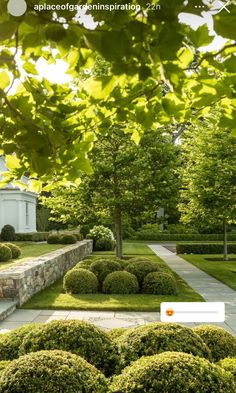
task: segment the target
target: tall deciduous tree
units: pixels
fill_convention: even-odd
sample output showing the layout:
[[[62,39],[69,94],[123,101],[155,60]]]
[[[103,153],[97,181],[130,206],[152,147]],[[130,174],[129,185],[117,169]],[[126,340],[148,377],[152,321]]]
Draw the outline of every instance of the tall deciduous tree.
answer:
[[[224,228],[224,259],[227,260],[227,224],[236,220],[236,167],[235,163],[236,153],[236,140],[232,135],[230,130],[223,130],[216,126],[217,116],[213,115],[207,120],[199,121],[196,126],[191,128],[185,132],[182,145],[184,165],[182,171],[183,188],[182,193],[182,202],[179,207],[182,213],[182,220],[187,223],[191,222],[216,223],[221,221]]]
[[[77,214],[79,219],[83,220],[85,215],[109,213],[115,228],[117,248],[117,256],[122,257],[122,215],[131,216],[152,209],[154,214],[161,206],[168,206],[176,198],[178,181],[176,175],[176,168],[178,160],[177,153],[177,148],[172,142],[171,136],[165,133],[150,131],[145,132],[138,146],[129,136],[117,128],[111,134],[99,137],[90,155],[91,162],[94,169],[93,175],[82,177],[82,184],[76,189],[72,189],[72,194],[67,190],[59,190],[50,198],[44,198],[44,203],[53,210],[53,214],[57,214],[60,218],[64,213],[70,219]]]

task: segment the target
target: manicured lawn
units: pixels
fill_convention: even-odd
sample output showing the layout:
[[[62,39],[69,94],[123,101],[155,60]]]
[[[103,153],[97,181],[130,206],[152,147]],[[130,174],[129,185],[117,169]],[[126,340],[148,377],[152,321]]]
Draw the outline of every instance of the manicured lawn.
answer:
[[[217,258],[215,257],[223,258],[222,255],[178,255],[183,258],[197,267],[215,278],[224,283],[236,291],[236,261],[229,262],[223,261],[213,261],[205,260],[205,258]],[[228,257],[235,257],[235,255],[231,255]]]
[[[30,242],[14,242],[14,244],[15,244],[21,248],[21,255],[19,259],[11,260],[7,262],[1,262],[0,265],[0,270],[4,270],[5,268],[15,264],[20,264],[25,262],[30,258],[37,257],[51,252],[63,247],[63,245],[40,243],[39,244]]]
[[[123,251],[125,255],[153,255],[153,253],[151,249],[147,246],[148,242],[144,243],[135,242],[129,243],[131,242],[124,242],[123,245]],[[103,255],[113,255],[116,253],[109,251],[111,252],[102,252]],[[102,253],[100,252],[95,252],[92,254],[96,255],[100,255]]]
[[[67,310],[71,309],[80,310],[94,310],[133,311],[159,311],[161,302],[171,301],[176,302],[204,301],[201,296],[195,292],[181,279],[177,275],[173,273],[177,279],[178,285],[178,295],[174,296],[166,295],[159,296],[153,295],[144,295],[140,294],[136,295],[116,295],[96,294],[74,295],[63,293],[62,279],[46,289],[33,296],[22,308],[35,309],[63,309]],[[150,255],[149,257],[154,261],[158,261],[166,271],[170,271],[166,264],[155,255]],[[147,257],[146,254],[143,255]]]

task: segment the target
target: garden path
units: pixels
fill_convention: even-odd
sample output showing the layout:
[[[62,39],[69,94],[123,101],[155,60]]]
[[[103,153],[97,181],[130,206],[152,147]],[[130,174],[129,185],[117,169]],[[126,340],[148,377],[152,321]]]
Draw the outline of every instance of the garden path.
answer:
[[[206,301],[213,302],[225,302],[226,316],[225,323],[213,323],[216,325],[222,326],[236,336],[236,291],[230,288],[213,277],[204,272],[166,248],[165,246],[152,244],[149,246],[153,252],[163,260],[174,271],[192,288],[202,296]]]

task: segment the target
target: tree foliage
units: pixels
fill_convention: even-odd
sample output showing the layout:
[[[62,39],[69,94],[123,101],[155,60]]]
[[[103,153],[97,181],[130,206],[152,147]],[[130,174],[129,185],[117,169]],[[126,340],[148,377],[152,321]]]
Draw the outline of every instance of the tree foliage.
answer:
[[[66,181],[77,181],[83,172],[92,173],[87,154],[96,138],[96,134],[112,133],[115,125],[119,124],[125,131],[130,131],[137,143],[144,129],[154,130],[166,124],[180,124],[206,113],[212,105],[218,102],[223,109],[219,121],[220,127],[230,127],[235,130],[236,105],[235,100],[236,75],[235,68],[235,34],[236,10],[234,5],[229,5],[230,13],[222,12],[214,15],[214,28],[216,32],[229,40],[220,51],[200,53],[198,48],[208,44],[213,40],[206,25],[202,26],[196,31],[179,21],[178,17],[181,12],[201,13],[195,6],[199,1],[176,0],[168,3],[164,0],[159,0],[160,10],[149,8],[141,0],[132,1],[133,5],[139,6],[140,10],[118,10],[104,11],[95,9],[86,12],[92,16],[96,26],[92,29],[83,25],[83,18],[76,17],[76,11],[68,10],[35,10],[34,6],[39,5],[37,0],[27,0],[28,10],[22,17],[13,17],[7,11],[8,0],[2,0],[0,7],[0,38],[2,46],[0,50],[0,99],[1,111],[0,120],[1,134],[0,138],[1,152],[8,155],[15,153],[8,165],[12,172],[5,177],[5,183],[13,179],[18,179],[23,172],[30,172],[32,180],[30,185],[33,190],[40,191],[42,185],[39,181],[65,184]],[[44,58],[49,64],[60,58],[68,63],[68,72],[73,78],[71,84],[57,85],[39,77],[36,64],[39,58]],[[109,63],[109,70],[105,75],[89,74],[89,78],[80,78],[84,71],[92,68],[98,54]],[[14,79],[22,80],[14,96],[11,89]],[[54,4],[61,6],[65,4],[64,0],[55,0],[46,2],[48,6]],[[93,5],[92,1],[81,0],[77,5]],[[104,5],[108,1],[100,0],[100,4]],[[117,5],[126,3],[118,0]]]
[[[55,217],[71,224],[76,220],[81,223],[91,221],[95,216],[98,221],[105,214],[115,225],[117,234],[121,229],[122,216],[139,215],[151,210],[153,215],[161,207],[168,207],[174,202],[177,194],[178,180],[176,176],[176,168],[178,163],[177,148],[173,143],[171,136],[165,132],[155,131],[146,131],[140,141],[139,145],[132,141],[129,135],[116,128],[112,133],[99,137],[89,155],[91,164],[94,169],[92,175],[82,176],[80,187],[54,190],[51,197],[44,198],[44,204],[51,209]]]

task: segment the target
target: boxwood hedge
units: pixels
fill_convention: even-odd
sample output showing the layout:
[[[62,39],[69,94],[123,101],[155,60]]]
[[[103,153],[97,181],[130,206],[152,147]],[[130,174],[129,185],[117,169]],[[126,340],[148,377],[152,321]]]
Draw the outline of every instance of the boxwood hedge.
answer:
[[[108,274],[113,272],[122,270],[121,266],[120,266],[119,262],[113,260],[105,259],[96,259],[90,266],[90,270],[97,276],[100,287],[102,287],[102,284]]]
[[[117,271],[107,275],[103,283],[103,287],[102,289],[104,293],[113,294],[134,294],[138,292],[139,290],[139,285],[136,276],[126,271]]]
[[[80,268],[82,269],[76,268],[78,269],[73,269],[67,272],[64,277],[63,280],[63,288],[67,293],[78,294],[85,294],[96,293],[98,289],[98,282],[97,278],[94,273],[90,271],[85,269]]]
[[[137,261],[130,262],[125,269],[127,271],[130,273],[134,274],[137,277],[140,287],[142,287],[142,284],[144,279],[146,275],[152,272],[155,272],[160,271],[160,267],[159,266],[156,262],[140,260],[141,261],[135,260]]]
[[[177,254],[223,254],[223,244],[200,244],[202,243],[194,244],[188,244],[180,243],[182,244],[177,244],[176,247]],[[228,253],[232,254],[236,254],[236,244],[229,244],[228,247]]]
[[[186,353],[170,352],[166,352],[158,355],[143,357],[135,362],[130,366],[124,369],[120,376],[115,377],[110,386],[109,392],[148,393],[166,392],[171,393],[235,393],[236,385],[232,375],[215,365],[206,360]]]
[[[50,350],[57,349],[71,352],[84,358],[107,375],[114,373],[119,362],[118,350],[116,346],[104,332],[95,326],[85,321],[73,320],[62,320],[58,321],[53,321],[44,325],[37,329],[35,329],[23,339],[20,349],[21,354],[43,350]]]
[[[147,275],[144,279],[142,288],[142,292],[144,293],[158,295],[176,295],[177,293],[177,284],[175,279],[171,274],[163,272],[152,272]]]
[[[27,392],[34,393],[70,393],[74,392],[95,393],[107,393],[107,384],[106,379],[103,374],[81,357],[75,355],[68,352],[60,351],[41,351],[23,356],[11,362],[2,373],[0,377],[0,393],[19,393]]]
[[[224,329],[220,327],[212,325],[200,325],[192,329],[194,330],[202,339],[209,348],[211,350],[213,361],[217,362],[218,361],[227,357],[236,357],[236,338]]]
[[[134,328],[129,329],[120,336],[113,340],[118,346],[121,357],[121,367],[123,367],[143,356],[148,356],[167,351],[172,351],[189,353],[194,355],[211,359],[211,354],[209,349],[198,334],[197,334],[191,329],[176,323],[165,323],[157,322]]]

